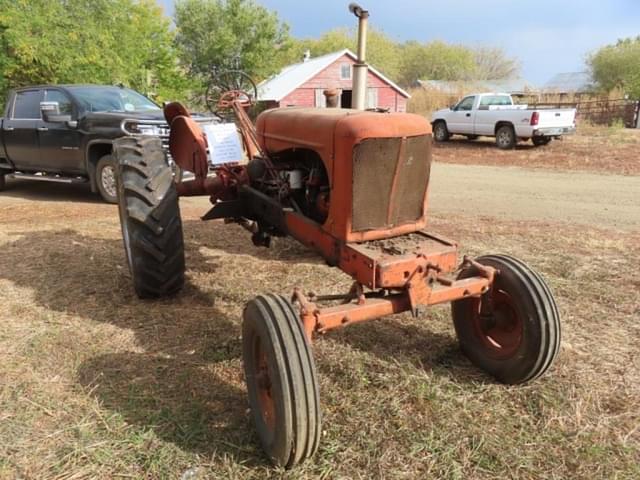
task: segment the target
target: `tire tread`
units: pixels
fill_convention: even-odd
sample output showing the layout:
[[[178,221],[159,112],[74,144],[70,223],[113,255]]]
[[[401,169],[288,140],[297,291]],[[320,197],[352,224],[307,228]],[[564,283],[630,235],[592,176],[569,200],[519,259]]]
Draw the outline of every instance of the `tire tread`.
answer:
[[[184,243],[178,198],[172,178],[171,168],[166,164],[160,139],[156,138],[128,136],[114,141],[114,149],[118,164],[118,182],[121,222],[127,222],[132,261],[129,266],[133,277],[135,291],[140,298],[157,298],[173,295],[183,287],[185,271]]]

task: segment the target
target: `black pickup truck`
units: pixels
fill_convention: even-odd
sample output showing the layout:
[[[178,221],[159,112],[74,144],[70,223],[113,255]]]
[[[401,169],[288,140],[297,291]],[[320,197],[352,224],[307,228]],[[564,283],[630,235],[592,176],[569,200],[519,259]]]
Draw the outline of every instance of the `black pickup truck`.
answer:
[[[113,86],[83,85],[51,85],[21,88],[10,92],[4,114],[4,118],[0,118],[0,190],[4,189],[6,176],[67,183],[85,182],[89,184],[93,192],[99,192],[107,202],[115,203],[117,199],[115,180],[115,161],[112,155],[112,141],[125,135],[146,134],[162,137],[165,145],[168,140],[169,130],[160,107],[144,96],[130,89]]]

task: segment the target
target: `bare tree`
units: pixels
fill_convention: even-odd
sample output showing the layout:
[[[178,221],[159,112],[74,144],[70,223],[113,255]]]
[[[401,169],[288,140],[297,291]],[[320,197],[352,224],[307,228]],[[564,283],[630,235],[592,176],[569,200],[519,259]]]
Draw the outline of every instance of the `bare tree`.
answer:
[[[516,77],[519,72],[521,67],[518,59],[509,58],[503,50],[499,48],[489,47],[481,47],[474,50],[474,58],[477,68],[475,73],[477,80],[499,80]]]

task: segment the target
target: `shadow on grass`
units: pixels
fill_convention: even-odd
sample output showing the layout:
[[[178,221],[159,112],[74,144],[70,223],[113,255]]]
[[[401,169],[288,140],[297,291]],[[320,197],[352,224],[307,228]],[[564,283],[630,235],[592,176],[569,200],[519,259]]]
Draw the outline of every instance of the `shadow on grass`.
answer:
[[[120,414],[128,422],[154,431],[162,438],[182,448],[200,453],[227,455],[244,464],[265,464],[246,413],[247,401],[239,368],[241,351],[239,319],[231,318],[217,308],[211,294],[188,282],[182,292],[173,298],[157,301],[142,301],[135,297],[126,265],[121,241],[80,235],[72,230],[54,231],[39,231],[15,234],[16,239],[3,245],[4,254],[0,258],[0,278],[32,291],[29,301],[46,309],[95,322],[107,323],[133,332],[137,348],[133,351],[104,353],[84,360],[78,370],[78,381],[108,408]],[[205,262],[198,255],[196,246],[189,245],[190,262]],[[77,355],[87,355],[80,345]],[[100,352],[118,347],[111,344]]]
[[[79,382],[96,397],[100,399],[103,406],[120,414],[129,424],[138,425],[145,429],[151,429],[161,438],[176,445],[185,450],[207,455],[216,454],[230,457],[246,465],[262,465],[266,463],[253,432],[253,427],[247,414],[246,395],[244,390],[227,382],[203,356],[182,354],[169,357],[163,354],[126,352],[100,355],[83,362],[78,371]]]
[[[228,254],[237,255],[249,255],[262,260],[270,260],[296,264],[325,264],[324,259],[317,253],[291,237],[273,237],[270,248],[255,246],[251,240],[251,234],[240,226],[232,224],[230,225],[217,221],[185,220],[183,224],[186,242],[191,241],[191,245],[187,246],[187,249],[194,247],[205,247],[222,250]],[[192,261],[187,267],[199,271],[201,264]],[[231,228],[238,235],[228,235]],[[203,210],[202,214],[207,213]]]
[[[462,353],[452,327],[450,336],[430,329],[428,323],[434,321],[434,312],[427,309],[427,313],[419,318],[420,324],[409,323],[404,319],[389,317],[351,326],[335,332],[330,332],[328,336],[355,349],[369,353],[386,362],[411,365],[436,375],[449,377],[460,383],[480,382],[494,383],[493,379],[479,371]]]
[[[246,413],[247,403],[240,371],[240,305],[232,305],[239,315],[233,318],[216,307],[213,293],[188,282],[182,292],[175,297],[158,301],[142,301],[135,296],[126,264],[121,240],[82,235],[72,230],[40,231],[15,234],[15,239],[3,245],[5,255],[0,257],[0,277],[32,291],[32,302],[47,309],[96,322],[107,323],[133,332],[138,349],[134,352],[105,352],[84,360],[78,370],[78,382],[108,408],[120,414],[127,422],[155,432],[162,438],[182,448],[204,454],[223,454],[244,464],[265,464]],[[439,374],[465,379],[469,364],[459,352],[454,338],[394,317],[351,327],[330,336],[357,349],[369,352],[387,361],[408,362]],[[234,235],[215,236],[217,229],[230,227],[217,223],[185,222],[185,238],[188,269],[214,275],[219,267],[199,251],[211,241],[212,247],[232,253],[246,253],[242,240],[235,241]],[[299,262],[298,243],[287,239],[281,250],[259,250],[262,259],[266,251],[274,260]]]
[[[459,136],[455,136],[446,142],[441,142],[436,144],[437,148],[447,149],[447,148],[476,150],[480,150],[484,151],[489,150],[499,150],[493,138],[489,137],[482,137],[476,140],[472,140]],[[529,142],[518,142],[514,150],[523,151],[533,150],[539,148],[544,148],[542,147],[537,147]]]

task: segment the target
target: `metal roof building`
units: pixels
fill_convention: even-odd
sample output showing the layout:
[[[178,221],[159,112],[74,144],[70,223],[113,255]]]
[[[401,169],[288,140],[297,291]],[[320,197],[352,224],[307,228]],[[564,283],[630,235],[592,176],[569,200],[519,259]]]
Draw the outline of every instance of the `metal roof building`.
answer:
[[[588,72],[570,72],[568,73],[560,73],[551,78],[543,87],[543,93],[550,93],[567,94],[570,93],[588,93],[594,88],[594,82],[591,76]]]
[[[423,87],[437,90],[445,94],[456,95],[460,95],[470,90],[508,93],[514,95],[526,95],[538,90],[531,83],[524,79],[520,78],[515,79],[495,80],[450,81],[436,80],[418,80],[418,84]]]

